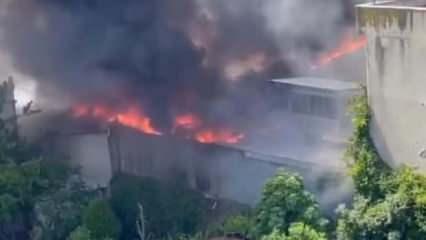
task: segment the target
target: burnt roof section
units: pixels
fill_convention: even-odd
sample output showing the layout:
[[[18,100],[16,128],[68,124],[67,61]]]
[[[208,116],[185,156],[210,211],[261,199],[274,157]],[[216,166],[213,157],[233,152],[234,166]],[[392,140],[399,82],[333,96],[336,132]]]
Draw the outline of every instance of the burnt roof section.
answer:
[[[295,86],[312,88],[324,90],[339,91],[357,90],[359,88],[358,84],[352,82],[342,81],[330,79],[310,77],[302,77],[298,78],[294,78],[276,79],[270,80],[270,82],[282,84],[286,84]]]

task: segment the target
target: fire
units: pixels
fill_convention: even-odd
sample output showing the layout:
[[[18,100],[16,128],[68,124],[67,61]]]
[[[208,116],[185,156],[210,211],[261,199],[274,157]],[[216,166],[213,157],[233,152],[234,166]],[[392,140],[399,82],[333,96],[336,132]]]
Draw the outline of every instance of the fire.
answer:
[[[77,118],[82,117],[91,117],[96,119],[103,120],[109,122],[113,122],[115,121],[121,124],[121,125],[136,129],[144,133],[152,135],[162,135],[162,133],[154,127],[150,118],[145,115],[136,107],[131,107],[123,111],[116,111],[113,109],[103,105],[87,105],[81,104],[73,107],[72,111],[72,115]]]
[[[192,129],[196,129],[200,127],[202,124],[202,123],[201,119],[197,116],[193,114],[183,114],[185,115],[180,115],[175,118],[174,128]]]
[[[341,43],[337,48],[331,51],[320,56],[320,57],[312,67],[313,69],[323,66],[327,65],[336,60],[341,58],[342,57],[355,52],[365,47],[367,43],[367,39],[366,36],[362,35],[358,37],[353,37],[352,34],[346,34]]]
[[[137,105],[132,106],[123,110],[116,110],[105,105],[95,104],[91,105],[79,104],[72,108],[72,116],[77,118],[88,117],[108,122],[116,122],[124,126],[135,129],[149,135],[163,135],[163,132],[154,127],[152,119],[143,113]],[[200,143],[211,144],[215,143],[232,144],[238,143],[244,138],[244,134],[225,128],[215,128],[207,126],[201,118],[195,114],[189,113],[176,116],[174,120],[173,129],[171,129],[170,134],[181,135],[181,132],[176,131],[183,128],[185,136],[186,136]]]
[[[244,138],[243,134],[224,128],[217,128],[207,127],[203,120],[198,116],[194,114],[189,113],[175,117],[175,121],[174,129],[173,133],[176,133],[175,130],[180,128],[186,130],[186,134],[187,133],[191,134],[191,138],[198,142],[203,143],[209,144],[214,143],[235,144],[240,142]]]
[[[240,133],[235,133],[232,131],[223,129],[219,130],[218,130],[206,129],[208,130],[203,130],[197,133],[196,132],[195,138],[198,142],[203,143],[220,143],[235,144],[240,142],[244,137],[244,135]]]
[[[125,126],[140,130],[142,132],[152,135],[162,135],[162,133],[153,127],[153,126],[152,122],[150,118],[145,116],[139,111],[135,108],[130,108],[127,112],[118,114],[116,117],[117,122]]]

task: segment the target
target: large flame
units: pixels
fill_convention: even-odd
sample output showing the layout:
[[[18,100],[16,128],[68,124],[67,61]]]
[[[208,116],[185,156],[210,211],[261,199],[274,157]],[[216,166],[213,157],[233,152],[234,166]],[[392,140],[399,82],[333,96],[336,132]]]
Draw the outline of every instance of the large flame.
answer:
[[[72,115],[77,118],[88,117],[107,122],[116,122],[124,126],[129,127],[150,135],[163,135],[163,132],[154,127],[152,119],[145,114],[136,104],[123,110],[117,110],[101,104],[95,104],[91,105],[85,104],[77,104],[72,109]],[[214,143],[231,144],[235,144],[240,142],[244,138],[244,134],[229,129],[224,127],[215,127],[207,126],[200,116],[190,113],[175,116],[173,127],[170,131],[170,134],[182,136],[183,135],[201,143],[210,144]]]
[[[350,33],[346,34],[339,46],[335,49],[331,51],[321,55],[320,57],[311,67],[315,69],[329,64],[349,54],[356,52],[365,47],[367,43],[367,39],[365,35],[357,36],[359,37],[355,37],[351,34]]]
[[[162,135],[162,132],[156,129],[153,125],[151,118],[147,117],[138,107],[134,106],[128,108],[122,111],[118,111],[108,107],[104,105],[90,105],[80,104],[73,107],[73,117],[90,117],[111,122],[115,121],[121,124],[121,125],[136,129],[146,134],[155,135]]]

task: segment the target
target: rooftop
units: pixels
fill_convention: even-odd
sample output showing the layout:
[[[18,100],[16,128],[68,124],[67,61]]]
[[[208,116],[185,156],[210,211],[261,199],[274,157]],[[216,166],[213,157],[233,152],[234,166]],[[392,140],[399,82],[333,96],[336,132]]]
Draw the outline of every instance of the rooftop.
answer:
[[[352,82],[342,81],[330,79],[310,77],[301,77],[299,78],[295,78],[277,79],[269,80],[274,83],[287,84],[288,84],[296,86],[306,87],[335,91],[341,91],[354,90],[359,89],[359,88],[358,84]]]
[[[392,8],[407,9],[426,10],[426,0],[389,0],[385,1],[375,0],[376,1],[372,0],[368,3],[362,4],[359,6],[371,7],[384,8]]]

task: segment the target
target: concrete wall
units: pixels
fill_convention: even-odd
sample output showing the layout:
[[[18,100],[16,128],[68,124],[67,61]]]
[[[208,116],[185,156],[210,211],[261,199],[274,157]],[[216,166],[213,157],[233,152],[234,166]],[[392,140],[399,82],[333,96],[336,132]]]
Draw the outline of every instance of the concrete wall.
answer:
[[[426,170],[426,52],[426,8],[403,6],[378,5],[374,6],[368,4],[357,6],[358,28],[368,36],[368,44],[366,52],[367,64],[367,80],[368,94],[373,116],[371,130],[374,141],[382,157],[393,166],[405,164]]]

